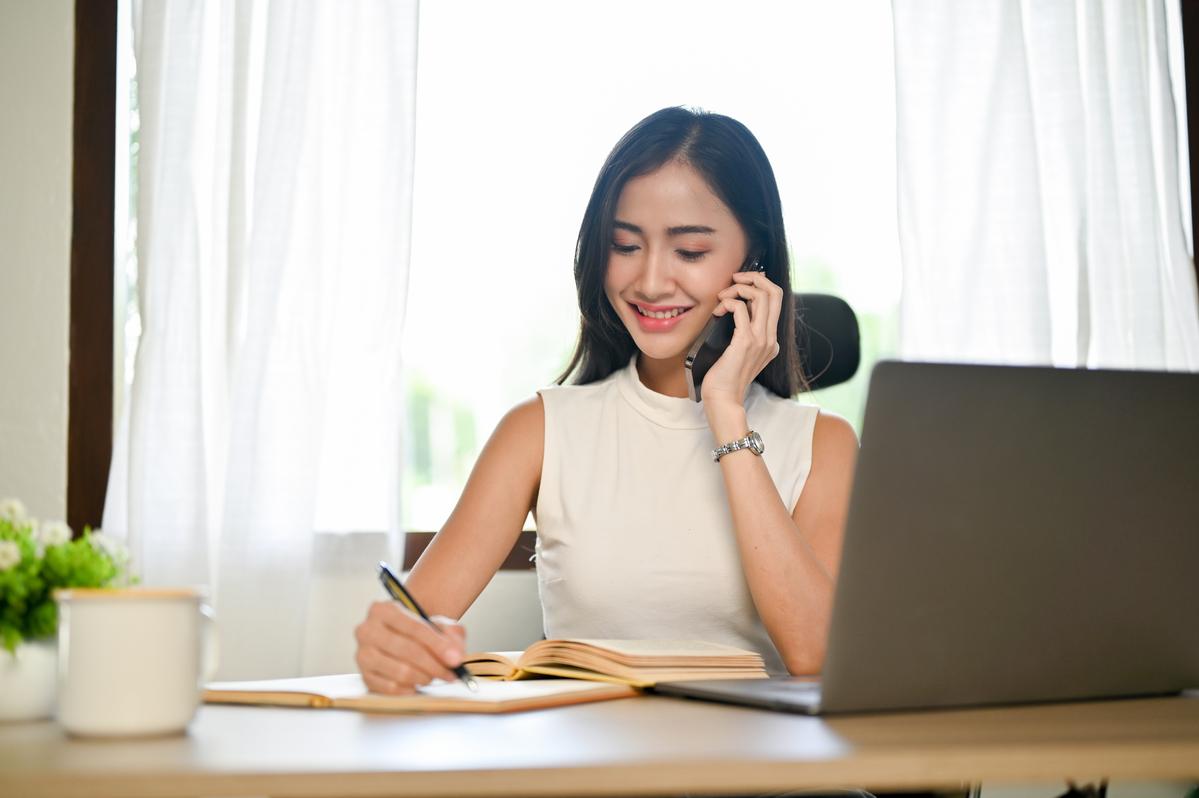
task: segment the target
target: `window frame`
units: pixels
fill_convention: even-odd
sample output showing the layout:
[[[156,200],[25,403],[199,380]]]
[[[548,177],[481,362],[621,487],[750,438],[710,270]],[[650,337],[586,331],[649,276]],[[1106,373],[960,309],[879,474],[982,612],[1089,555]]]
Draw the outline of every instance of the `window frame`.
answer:
[[[70,309],[67,468],[67,520],[78,537],[86,525],[97,529],[101,525],[113,444],[114,287],[115,283],[114,247],[117,45],[117,0],[76,0],[73,123],[72,223],[70,274]]]

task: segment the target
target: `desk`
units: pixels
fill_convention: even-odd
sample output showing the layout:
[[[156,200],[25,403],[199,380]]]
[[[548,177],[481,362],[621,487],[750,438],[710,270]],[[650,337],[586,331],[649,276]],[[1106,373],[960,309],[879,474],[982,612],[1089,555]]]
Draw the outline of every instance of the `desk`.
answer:
[[[53,722],[0,725],[0,794],[6,798],[29,796],[179,796],[194,795],[355,796],[579,796],[743,792],[850,785],[874,789],[959,789],[976,782],[1124,779],[1192,780],[1199,778],[1199,698],[1190,697],[819,719],[661,697],[648,696],[501,716],[371,716],[349,711],[203,706],[186,736],[142,740],[91,741],[67,739]]]

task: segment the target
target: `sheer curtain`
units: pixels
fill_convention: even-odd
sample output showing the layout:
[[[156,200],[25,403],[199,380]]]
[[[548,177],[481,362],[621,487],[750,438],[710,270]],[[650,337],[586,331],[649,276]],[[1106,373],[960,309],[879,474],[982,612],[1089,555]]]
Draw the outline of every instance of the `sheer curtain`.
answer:
[[[965,3],[954,0],[894,0],[897,96],[900,232],[904,277],[901,305],[901,353],[905,359],[1180,370],[1199,370],[1199,302],[1188,244],[1190,208],[1178,6],[1161,0],[993,0]]]
[[[147,585],[207,584],[212,590],[222,638],[221,678],[268,678],[300,673],[315,532],[398,531],[400,338],[406,289],[411,205],[417,9],[415,0],[154,0],[133,6],[140,104],[139,205],[139,293],[143,325],[131,395],[120,423],[104,517],[104,529],[127,538]]]

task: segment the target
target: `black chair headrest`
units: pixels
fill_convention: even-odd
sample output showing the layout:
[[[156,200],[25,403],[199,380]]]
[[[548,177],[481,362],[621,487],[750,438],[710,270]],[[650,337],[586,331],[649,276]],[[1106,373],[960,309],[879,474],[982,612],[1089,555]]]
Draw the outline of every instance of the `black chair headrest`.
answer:
[[[810,387],[814,390],[846,382],[856,374],[860,363],[860,335],[857,316],[847,302],[833,295],[816,293],[798,293],[794,295],[796,316],[796,339],[801,362]]]

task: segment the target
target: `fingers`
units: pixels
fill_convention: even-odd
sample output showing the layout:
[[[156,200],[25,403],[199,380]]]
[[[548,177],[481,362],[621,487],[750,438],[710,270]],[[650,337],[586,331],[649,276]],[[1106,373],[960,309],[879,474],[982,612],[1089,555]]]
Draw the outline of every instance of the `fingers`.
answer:
[[[731,313],[734,317],[736,328],[746,330],[753,326],[753,322],[749,303],[738,298],[734,297],[723,299],[718,307],[726,313]]]
[[[757,272],[740,272],[733,275],[734,285],[719,294],[721,299],[731,296],[738,296],[751,302],[751,318],[760,325],[759,329],[773,333],[777,330],[778,319],[781,314],[784,294],[783,289],[775,284],[762,274]],[[761,308],[766,308],[767,313],[762,313]]]
[[[777,341],[778,320],[781,314],[784,294],[782,289],[759,273],[743,272],[734,275],[735,284],[717,294],[721,302],[718,315],[734,311],[737,306],[746,308],[748,313],[744,320],[739,320],[737,326],[752,334],[754,339],[772,353],[767,360],[772,359]]]
[[[769,295],[763,290],[750,286],[735,285],[720,294],[722,306],[726,307],[731,313],[735,307],[743,307],[747,312],[744,324],[749,324],[747,328],[760,340],[768,339],[771,331],[767,322],[770,316],[769,309]]]
[[[416,685],[427,684],[437,678],[451,680],[456,677],[440,661],[410,639],[387,633],[369,621],[358,628],[356,633],[359,643],[356,659],[365,681],[370,685],[375,681],[384,684],[382,692],[411,692]]]
[[[444,616],[433,616],[432,620],[444,636],[448,637],[455,645],[455,655],[447,656],[445,662],[453,668],[460,663],[466,651],[466,629],[455,620]],[[454,657],[458,661],[451,661]]]
[[[783,303],[784,291],[759,272],[741,272],[733,275],[733,284],[717,294],[718,303],[713,312],[716,316],[733,315],[735,326],[732,344],[713,366],[705,377],[702,390],[706,400],[713,399],[706,407],[714,407],[719,403],[715,397],[724,397],[725,401],[740,402],[748,385],[779,354],[778,325]]]
[[[465,652],[464,647],[465,633],[461,626],[451,619],[440,616],[435,620],[436,628],[395,601],[377,602],[372,606],[369,617],[375,616],[388,628],[400,635],[410,637],[439,658],[442,662],[451,667],[460,663]],[[457,629],[454,635],[446,637],[445,629]]]
[[[372,607],[365,622],[356,629],[355,634],[358,644],[356,659],[365,682],[371,690],[393,694],[413,692],[416,685],[426,684],[436,678],[451,680],[456,678],[450,668],[462,662],[465,640],[465,630],[451,619],[439,618],[437,629],[394,602],[376,602]]]

